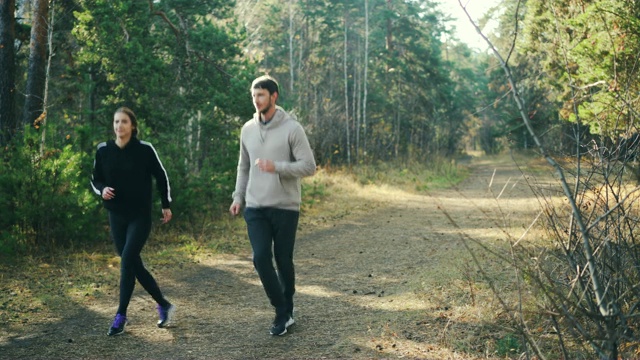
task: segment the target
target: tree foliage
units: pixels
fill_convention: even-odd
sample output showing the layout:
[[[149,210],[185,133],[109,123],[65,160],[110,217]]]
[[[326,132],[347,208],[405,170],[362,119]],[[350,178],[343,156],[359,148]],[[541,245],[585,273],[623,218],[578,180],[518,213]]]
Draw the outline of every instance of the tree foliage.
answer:
[[[605,0],[581,2],[573,1],[551,1],[529,0],[527,4],[522,47],[524,55],[534,59],[539,75],[535,86],[545,93],[550,105],[557,104],[551,108],[562,122],[581,123],[593,134],[615,139],[637,131],[638,85],[638,7],[631,2],[615,0]]]
[[[250,32],[248,51],[264,70],[281,80],[288,105],[295,110],[308,127],[314,148],[321,162],[346,163],[348,153],[356,154],[359,162],[398,159],[423,158],[433,153],[456,154],[462,150],[466,127],[463,109],[473,109],[473,100],[456,90],[454,75],[459,69],[443,55],[447,45],[442,41],[446,33],[445,16],[432,1],[371,0],[368,4],[368,27],[365,21],[364,2],[342,1],[266,1],[253,4],[260,10],[240,13]],[[369,58],[365,82],[365,54]],[[271,14],[265,21],[256,14]],[[464,51],[461,45],[448,51]],[[369,43],[368,54],[364,53],[365,43]],[[247,8],[252,1],[240,1]]]
[[[170,175],[175,196],[174,211],[188,222],[219,210],[226,202],[233,185],[238,131],[241,121],[251,113],[247,82],[255,74],[254,67],[240,55],[244,33],[233,17],[233,3],[228,1],[210,1],[194,3],[190,1],[83,1],[62,0],[53,2],[50,12],[58,15],[52,34],[52,47],[47,50],[51,55],[46,125],[33,127],[36,133],[5,143],[3,158],[7,177],[4,182],[3,200],[8,206],[1,210],[11,212],[13,221],[3,225],[3,229],[15,229],[10,232],[14,242],[38,246],[42,244],[41,236],[26,236],[31,233],[40,234],[44,230],[30,219],[41,218],[31,211],[36,209],[58,209],[60,215],[69,212],[62,220],[49,222],[47,232],[52,240],[65,244],[82,239],[86,234],[64,230],[78,221],[78,216],[97,216],[100,206],[98,199],[92,198],[93,210],[63,207],[53,201],[53,196],[38,202],[22,201],[43,184],[42,176],[33,176],[36,165],[63,173],[62,166],[74,166],[75,176],[51,184],[49,188],[54,192],[72,188],[80,197],[88,194],[92,160],[96,144],[112,137],[112,115],[117,107],[124,105],[133,108],[140,120],[140,137],[155,144]],[[15,66],[26,78],[32,74],[27,62],[29,51],[18,38],[14,38],[16,54]],[[34,136],[44,131],[48,133],[42,154],[32,153]],[[75,161],[60,162],[60,156],[74,156]],[[26,103],[22,97],[14,100],[17,108]],[[16,81],[16,87],[26,86],[23,80]]]

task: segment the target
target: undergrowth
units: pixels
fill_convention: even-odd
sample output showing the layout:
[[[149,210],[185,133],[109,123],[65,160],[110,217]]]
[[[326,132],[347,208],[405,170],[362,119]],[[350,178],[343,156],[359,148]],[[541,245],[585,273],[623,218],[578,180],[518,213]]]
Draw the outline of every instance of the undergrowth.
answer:
[[[355,167],[349,172],[356,182],[362,185],[384,185],[397,187],[405,191],[414,192],[420,192],[435,189],[447,188],[456,185],[468,177],[469,173],[468,167],[460,164],[454,159],[436,157],[431,159],[429,163],[425,163],[417,161],[401,162],[391,162],[372,165],[366,165]],[[345,173],[347,169],[340,168],[328,170],[332,173]]]

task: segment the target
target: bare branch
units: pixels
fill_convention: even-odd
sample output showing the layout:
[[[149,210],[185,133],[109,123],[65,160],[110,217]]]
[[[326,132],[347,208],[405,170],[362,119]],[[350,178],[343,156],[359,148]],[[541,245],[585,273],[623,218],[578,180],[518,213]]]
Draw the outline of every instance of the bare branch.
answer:
[[[148,0],[149,7],[150,11],[151,14],[156,15],[162,18],[170,27],[173,31],[177,39],[178,38],[179,39],[181,35],[180,32],[179,28],[172,23],[168,18],[165,12],[155,10],[153,3],[153,0]]]
[[[572,84],[570,84],[570,86],[576,89],[581,90],[586,90],[593,87],[606,84],[607,83],[603,80],[602,80],[589,84],[588,84],[581,87],[578,87]]]
[[[631,195],[639,190],[640,190],[640,186],[638,186],[633,189],[622,199],[618,202],[610,209],[606,212],[598,217],[588,226],[587,231],[589,231],[594,227],[601,221],[607,217],[612,213],[622,206]]]
[[[487,43],[499,62],[504,71],[513,92],[513,96],[520,113],[522,119],[528,131],[545,160],[555,169],[560,179],[563,190],[569,201],[576,221],[582,236],[584,250],[590,272],[591,281],[597,300],[600,313],[604,316],[610,316],[618,312],[618,305],[613,301],[609,302],[604,299],[605,294],[597,274],[597,270],[590,242],[590,237],[581,215],[573,194],[568,185],[564,172],[561,167],[548,153],[535,132],[525,110],[524,102],[518,91],[515,83],[515,79],[508,64],[493,44],[482,32],[470,15],[464,6],[463,9],[469,20],[479,34]],[[461,0],[458,0],[461,7],[462,5]],[[518,6],[522,1],[518,0]]]

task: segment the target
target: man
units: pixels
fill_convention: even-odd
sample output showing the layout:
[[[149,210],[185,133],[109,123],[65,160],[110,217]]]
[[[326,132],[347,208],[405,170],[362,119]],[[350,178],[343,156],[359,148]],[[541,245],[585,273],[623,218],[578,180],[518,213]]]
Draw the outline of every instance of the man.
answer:
[[[235,190],[229,212],[234,216],[239,214],[243,204],[245,204],[244,215],[253,252],[253,263],[271,304],[275,309],[276,315],[270,330],[271,335],[284,335],[293,323],[293,296],[295,292],[295,278],[293,256],[301,199],[301,189],[300,178],[314,174],[316,166],[312,151],[303,128],[295,119],[276,104],[279,94],[278,84],[274,78],[265,75],[254,80],[250,89],[256,111],[253,118],[244,124],[240,138],[240,152]],[[272,265],[275,258],[276,268]]]

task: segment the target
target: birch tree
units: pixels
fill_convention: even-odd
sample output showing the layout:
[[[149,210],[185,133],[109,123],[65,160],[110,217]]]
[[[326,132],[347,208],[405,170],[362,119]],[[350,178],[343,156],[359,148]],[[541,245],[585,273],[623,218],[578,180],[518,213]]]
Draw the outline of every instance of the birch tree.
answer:
[[[348,65],[348,26],[349,16],[348,11],[345,6],[344,13],[344,53],[343,51],[344,90],[345,104],[344,102],[345,114],[345,131],[346,143],[347,161],[347,165],[351,168],[351,142],[349,108],[349,85],[348,77],[349,72]]]
[[[364,40],[364,50],[363,73],[363,77],[362,86],[363,90],[362,105],[362,115],[363,137],[363,144],[362,148],[363,160],[366,161],[367,153],[367,106],[368,84],[368,66],[369,44],[369,0],[364,0],[365,33]]]

